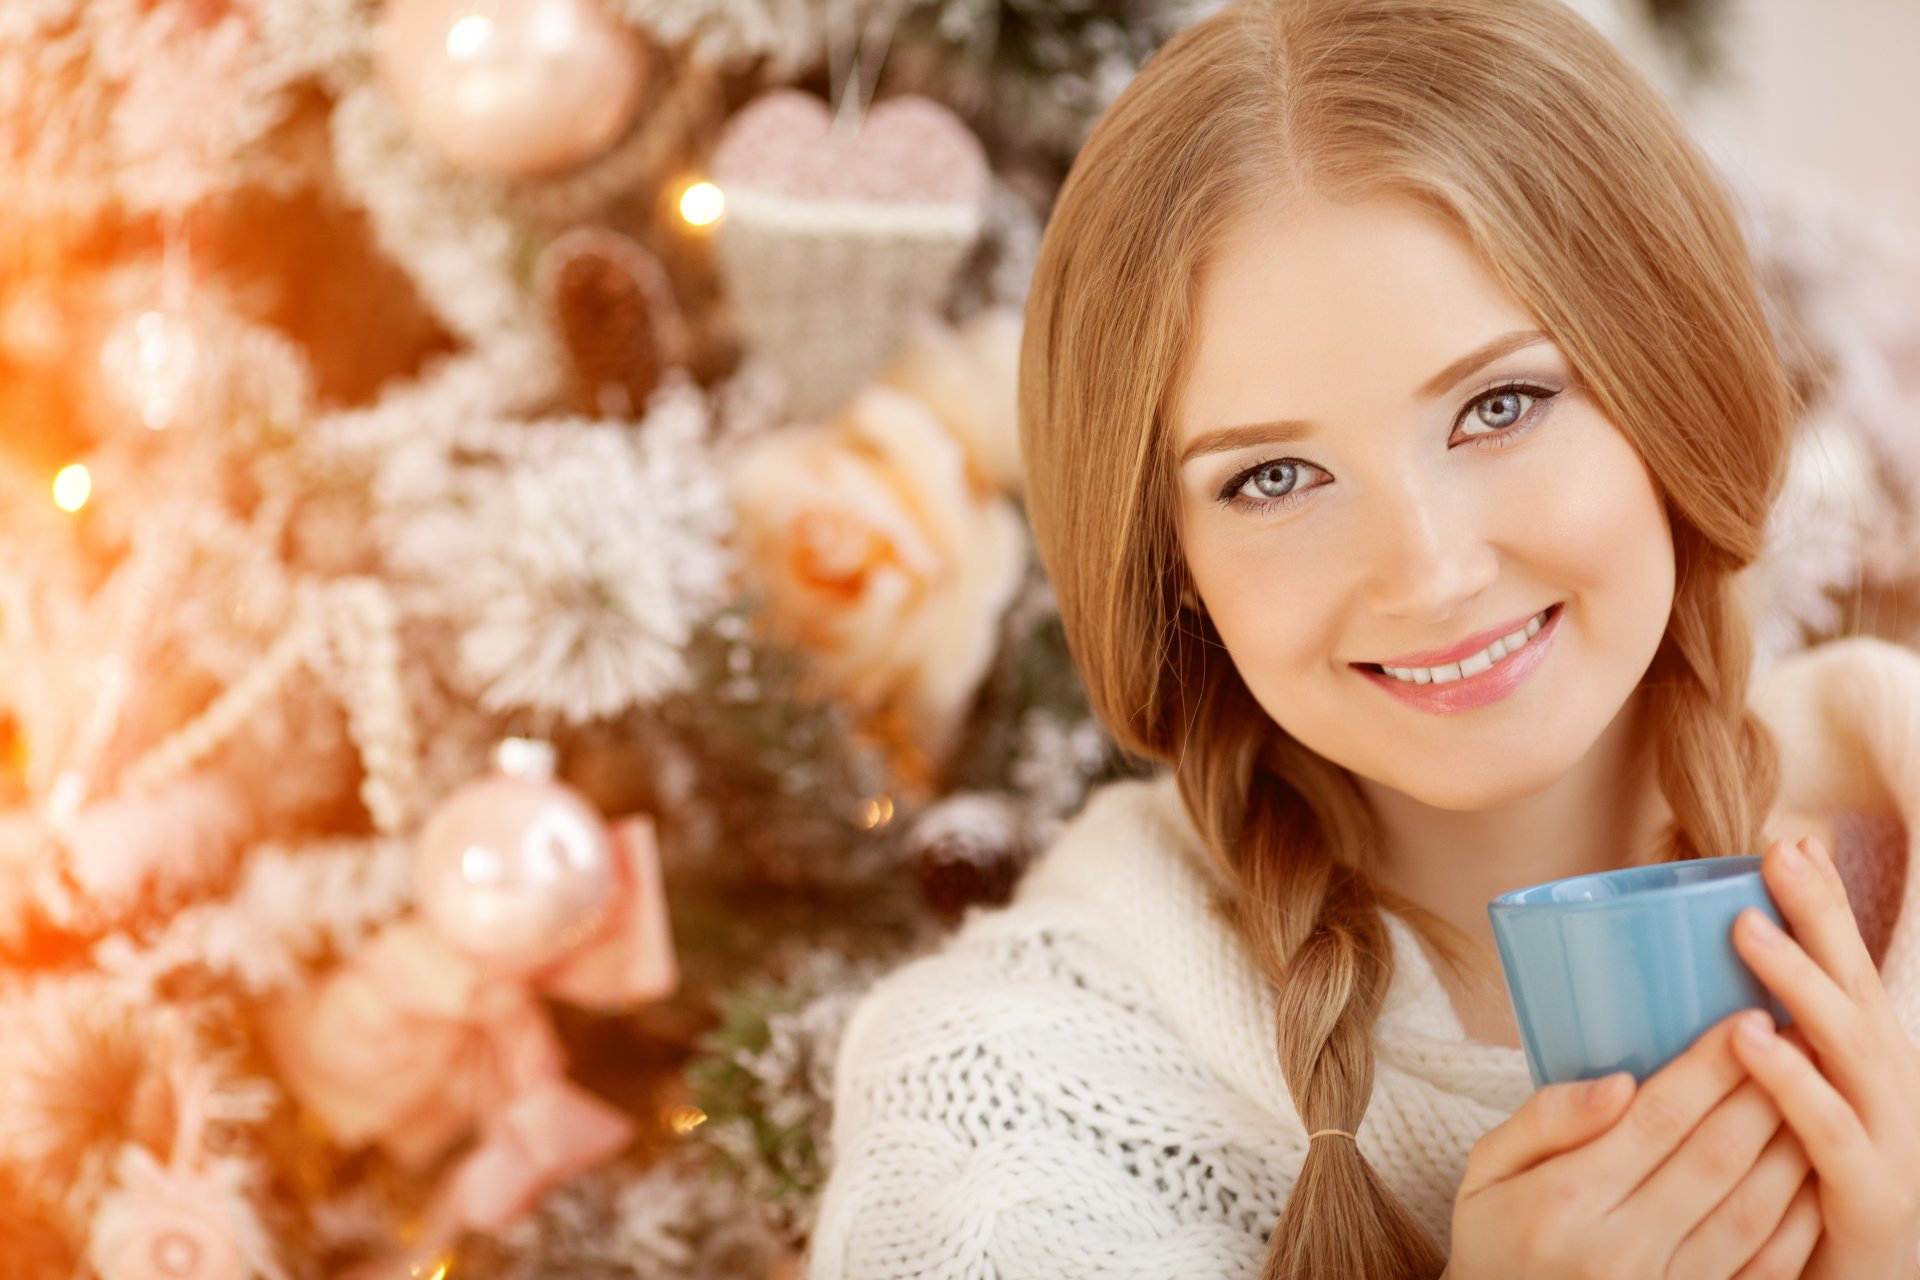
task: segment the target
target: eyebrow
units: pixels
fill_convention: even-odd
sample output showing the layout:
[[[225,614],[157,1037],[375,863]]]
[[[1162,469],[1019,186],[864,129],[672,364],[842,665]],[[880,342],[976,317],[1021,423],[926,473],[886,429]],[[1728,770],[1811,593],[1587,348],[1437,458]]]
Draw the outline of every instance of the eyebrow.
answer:
[[[1302,420],[1282,420],[1219,429],[1202,434],[1187,445],[1176,463],[1180,467],[1199,455],[1233,450],[1260,443],[1285,443],[1311,435],[1315,424]],[[1432,399],[1484,366],[1514,351],[1547,339],[1543,331],[1529,329],[1510,332],[1500,336],[1454,360],[1423,383],[1416,393],[1417,398]]]

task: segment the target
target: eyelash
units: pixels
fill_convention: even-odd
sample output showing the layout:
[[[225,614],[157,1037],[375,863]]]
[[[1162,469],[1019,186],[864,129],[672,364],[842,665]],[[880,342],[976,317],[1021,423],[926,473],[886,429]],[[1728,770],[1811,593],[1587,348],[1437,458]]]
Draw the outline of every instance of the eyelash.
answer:
[[[1523,381],[1508,381],[1482,391],[1465,404],[1460,419],[1481,403],[1505,394],[1520,393],[1535,400],[1528,413],[1519,423],[1470,438],[1473,443],[1491,448],[1503,448],[1531,430],[1547,407],[1561,392]],[[1240,471],[1227,481],[1218,496],[1222,504],[1256,514],[1266,513],[1296,503],[1321,485],[1306,489],[1296,488],[1287,494],[1259,501],[1248,500],[1239,496],[1239,492],[1255,474],[1281,463],[1291,463],[1309,468],[1315,465],[1298,459],[1281,458],[1263,460]]]

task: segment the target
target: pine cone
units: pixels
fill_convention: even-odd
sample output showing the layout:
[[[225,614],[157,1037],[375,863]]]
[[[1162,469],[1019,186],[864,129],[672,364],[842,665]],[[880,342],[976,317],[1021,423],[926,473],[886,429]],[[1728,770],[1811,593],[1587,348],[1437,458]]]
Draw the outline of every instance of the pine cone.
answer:
[[[568,352],[574,375],[575,410],[590,417],[638,417],[668,369],[685,366],[688,341],[667,273],[656,258],[631,239],[607,228],[577,227],[557,238],[542,255],[538,282],[551,319]]]
[[[915,825],[906,843],[921,900],[950,926],[959,922],[969,908],[978,905],[1000,906],[1008,902],[1032,855],[1016,806],[1003,795],[964,792],[947,799],[928,811]]]

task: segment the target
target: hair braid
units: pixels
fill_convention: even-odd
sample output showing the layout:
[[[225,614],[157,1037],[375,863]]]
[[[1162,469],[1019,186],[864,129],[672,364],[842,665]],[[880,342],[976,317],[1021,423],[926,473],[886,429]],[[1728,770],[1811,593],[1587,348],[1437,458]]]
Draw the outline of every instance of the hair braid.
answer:
[[[1698,561],[1729,559],[1684,525],[1676,535],[1677,585],[1667,634],[1644,681],[1660,786],[1675,816],[1665,857],[1675,860],[1759,852],[1763,839],[1763,826],[1778,785],[1779,754],[1773,738],[1747,704],[1753,648],[1749,614],[1732,571],[1740,565],[1724,563],[1703,571]]]
[[[1357,1131],[1371,1096],[1374,1070],[1373,1025],[1392,981],[1393,951],[1371,874],[1334,856],[1334,847],[1364,855],[1374,847],[1374,827],[1361,795],[1346,772],[1277,731],[1226,661],[1205,663],[1205,639],[1187,649],[1199,659],[1200,716],[1214,738],[1208,751],[1183,754],[1177,769],[1178,785],[1232,891],[1224,905],[1276,995],[1276,1050],[1297,1115],[1308,1133],[1323,1127]],[[1262,1280],[1328,1275],[1431,1278],[1443,1271],[1446,1257],[1353,1142],[1309,1142],[1298,1180],[1270,1240]]]

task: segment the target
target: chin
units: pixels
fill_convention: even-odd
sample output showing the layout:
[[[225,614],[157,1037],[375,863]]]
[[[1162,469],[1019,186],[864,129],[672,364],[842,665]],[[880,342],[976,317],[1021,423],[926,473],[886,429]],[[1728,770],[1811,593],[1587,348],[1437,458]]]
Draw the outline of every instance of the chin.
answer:
[[[1375,780],[1428,807],[1451,812],[1474,812],[1494,809],[1542,792],[1564,776],[1571,763],[1555,761],[1543,764],[1539,756],[1530,756],[1523,761],[1513,760],[1508,767],[1481,767],[1465,763],[1423,763],[1422,767]]]

